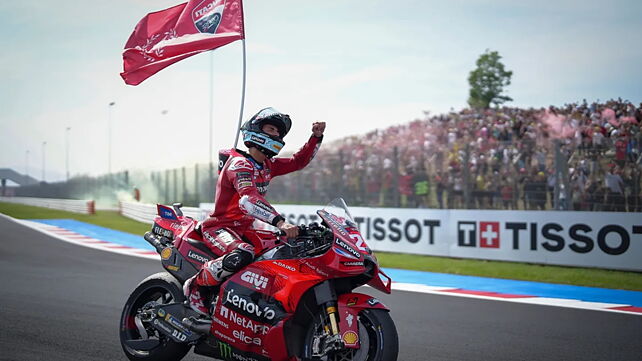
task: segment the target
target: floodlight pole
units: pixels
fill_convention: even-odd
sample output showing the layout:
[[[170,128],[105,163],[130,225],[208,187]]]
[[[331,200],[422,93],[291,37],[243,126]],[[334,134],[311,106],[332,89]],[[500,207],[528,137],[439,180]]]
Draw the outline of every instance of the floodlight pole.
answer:
[[[112,101],[112,102],[109,103],[108,108],[108,174],[111,174],[111,169],[112,153],[111,155],[112,141],[112,109],[113,107],[116,103]]]
[[[48,142],[44,141],[42,143],[42,181],[45,182],[46,167],[45,156],[46,145],[47,143]]]
[[[72,127],[66,127],[66,134],[65,132],[66,138],[65,136],[66,144],[66,179],[68,182],[70,177],[69,166],[69,136],[71,128]]]
[[[29,183],[29,159],[30,151],[28,150],[26,150],[25,159],[25,170],[26,174],[27,184]]]

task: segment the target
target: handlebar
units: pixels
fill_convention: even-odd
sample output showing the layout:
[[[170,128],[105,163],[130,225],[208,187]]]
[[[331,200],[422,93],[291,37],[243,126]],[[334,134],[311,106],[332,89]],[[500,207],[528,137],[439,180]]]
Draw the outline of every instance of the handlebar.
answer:
[[[298,236],[303,236],[308,235],[308,229],[312,229],[312,227],[309,227],[305,225],[300,225],[296,227],[299,229]],[[284,231],[280,230],[277,233],[276,231],[277,236],[281,237],[282,236],[286,236],[286,234]],[[314,225],[319,226],[315,223],[311,224]]]

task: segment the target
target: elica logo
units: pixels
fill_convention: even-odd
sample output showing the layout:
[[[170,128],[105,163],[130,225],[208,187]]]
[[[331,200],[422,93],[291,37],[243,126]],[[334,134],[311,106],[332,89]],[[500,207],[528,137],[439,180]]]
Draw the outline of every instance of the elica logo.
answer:
[[[500,231],[499,222],[485,222],[479,221],[479,246],[483,248],[500,248]],[[458,224],[458,245],[464,247],[477,247],[477,239],[478,230],[476,222],[460,221]]]
[[[241,275],[241,279],[246,282],[258,289],[265,289],[267,286],[268,278],[264,277],[250,271],[246,271]]]
[[[261,346],[262,342],[261,343],[261,338],[248,336],[243,330],[239,331],[238,330],[234,330],[232,334],[233,334],[234,338],[235,338],[247,344],[251,344],[259,346]]]

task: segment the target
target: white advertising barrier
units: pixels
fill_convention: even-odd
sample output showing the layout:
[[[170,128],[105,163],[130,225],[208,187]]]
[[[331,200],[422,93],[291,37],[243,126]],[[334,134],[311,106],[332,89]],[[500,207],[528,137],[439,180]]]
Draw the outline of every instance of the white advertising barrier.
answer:
[[[351,207],[350,211],[368,244],[373,250],[428,255],[575,266],[642,271],[642,213],[592,212],[460,210],[407,209]],[[310,222],[321,222],[315,212],[322,206],[275,205],[276,209],[283,214],[287,221],[294,224],[306,224]]]
[[[157,215],[157,204],[149,204],[143,203],[119,201],[119,210],[121,215],[144,223],[153,224],[154,217]],[[203,212],[200,208],[192,207],[182,207],[181,209],[184,215],[189,216],[197,220],[202,220],[207,216],[207,212]]]
[[[0,202],[15,203],[27,205],[47,208],[85,214],[95,214],[95,202],[92,200],[82,200],[60,199],[46,198],[24,197],[0,197]]]

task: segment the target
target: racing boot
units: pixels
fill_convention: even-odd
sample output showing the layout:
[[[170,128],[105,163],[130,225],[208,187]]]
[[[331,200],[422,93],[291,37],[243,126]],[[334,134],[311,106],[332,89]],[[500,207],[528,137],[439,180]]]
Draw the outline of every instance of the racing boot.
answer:
[[[183,291],[189,305],[191,309],[197,312],[199,315],[209,317],[209,310],[206,305],[207,301],[203,295],[202,288],[196,282],[197,274],[191,278],[186,281],[183,287]]]
[[[191,308],[200,314],[209,317],[210,299],[208,296],[215,292],[222,281],[234,272],[230,271],[223,266],[225,256],[206,262],[195,276],[186,281],[183,290]]]

